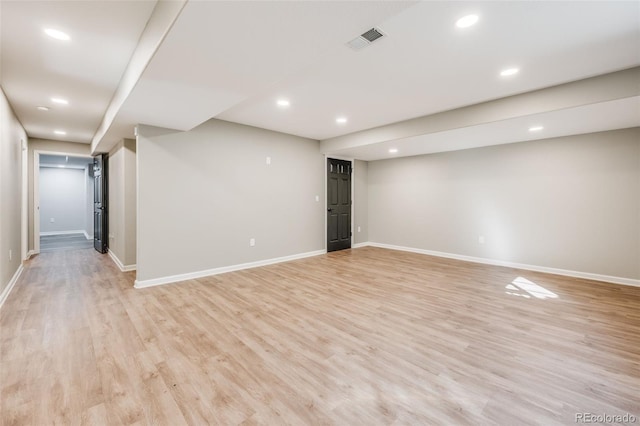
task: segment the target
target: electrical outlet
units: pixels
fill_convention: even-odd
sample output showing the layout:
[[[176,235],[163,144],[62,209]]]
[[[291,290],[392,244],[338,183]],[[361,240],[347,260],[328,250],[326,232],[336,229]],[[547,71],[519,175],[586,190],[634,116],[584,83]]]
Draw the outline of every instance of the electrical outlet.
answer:
[[[255,246],[255,239],[253,238],[251,238],[249,242],[249,244],[251,247]]]
[[[479,236],[478,239],[479,244],[485,244],[485,237],[483,236]]]
[[[269,165],[271,164],[271,157],[267,156],[266,159],[266,164]]]
[[[357,232],[360,233],[361,232],[361,228],[359,225],[357,228]]]
[[[50,218],[50,223],[54,223],[55,222],[55,218]]]
[[[319,195],[316,195],[315,197],[315,201],[318,202],[320,201],[320,199]]]

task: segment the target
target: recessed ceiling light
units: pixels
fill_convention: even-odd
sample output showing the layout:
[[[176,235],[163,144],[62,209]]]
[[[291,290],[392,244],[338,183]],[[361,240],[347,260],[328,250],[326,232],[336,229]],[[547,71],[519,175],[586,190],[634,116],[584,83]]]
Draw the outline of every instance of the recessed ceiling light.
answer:
[[[276,102],[279,107],[281,107],[285,108],[290,106],[290,101],[286,99],[280,99]]]
[[[55,29],[47,28],[43,30],[48,36],[58,40],[66,41],[70,40],[70,36],[67,34],[61,31]]]
[[[44,106],[37,106],[36,108],[41,111],[48,111],[49,109],[48,107]]]
[[[500,75],[503,76],[509,76],[517,74],[519,71],[519,69],[517,68],[509,68],[500,72]]]
[[[398,151],[398,149],[396,148],[391,148],[387,151],[390,153],[397,153]]]
[[[472,26],[478,22],[480,16],[473,14],[469,15],[467,15],[461,18],[456,21],[456,26],[459,28],[466,28]]]
[[[51,97],[51,101],[58,104],[68,105],[69,102],[66,99],[53,97],[52,99]]]
[[[345,124],[347,122],[347,118],[345,117],[340,117],[336,118],[336,123],[341,124]]]
[[[534,126],[527,129],[531,132],[534,132],[539,131],[544,129],[544,127],[542,126]]]
[[[66,131],[58,130],[54,130],[54,133],[57,135],[66,135]]]

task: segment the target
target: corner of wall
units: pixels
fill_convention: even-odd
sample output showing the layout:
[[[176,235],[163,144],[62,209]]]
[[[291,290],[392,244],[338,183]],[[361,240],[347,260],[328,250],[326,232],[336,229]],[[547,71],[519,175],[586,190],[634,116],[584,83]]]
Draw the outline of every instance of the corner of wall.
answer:
[[[0,295],[11,287],[15,276],[22,269],[22,258],[26,252],[23,239],[24,196],[23,191],[23,147],[22,142],[27,140],[26,132],[14,112],[3,90],[0,87],[0,212],[0,260]]]
[[[120,264],[126,267],[136,264],[136,141],[131,139],[123,139],[110,151],[109,174],[109,247],[112,255],[119,259]]]
[[[369,235],[369,222],[368,218],[369,214],[368,197],[368,162],[356,159],[354,167],[355,171],[354,177],[355,181],[354,186],[354,211],[355,219],[354,223],[355,227],[354,232],[354,246],[368,241]]]

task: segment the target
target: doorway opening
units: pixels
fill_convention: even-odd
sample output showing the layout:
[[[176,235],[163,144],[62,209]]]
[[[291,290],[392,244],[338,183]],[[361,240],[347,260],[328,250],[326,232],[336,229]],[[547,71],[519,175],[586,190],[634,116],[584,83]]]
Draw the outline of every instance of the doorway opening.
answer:
[[[352,232],[352,173],[353,169],[351,161],[332,158],[327,158],[327,167],[326,171],[327,179],[327,195],[326,199],[327,205],[327,252],[347,249],[351,248]]]
[[[74,154],[35,152],[34,165],[34,204],[33,227],[34,253],[51,251],[90,248],[94,246],[94,170],[92,157]]]

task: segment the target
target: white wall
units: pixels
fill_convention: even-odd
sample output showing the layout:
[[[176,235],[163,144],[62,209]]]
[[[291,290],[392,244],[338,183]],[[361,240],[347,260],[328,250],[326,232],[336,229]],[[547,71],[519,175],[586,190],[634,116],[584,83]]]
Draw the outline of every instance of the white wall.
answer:
[[[369,228],[368,215],[369,211],[368,198],[368,162],[356,160],[354,166],[354,227],[353,231],[355,244],[369,242]]]
[[[109,250],[120,262],[124,267],[131,268],[136,264],[136,220],[137,203],[136,196],[137,191],[136,174],[136,140],[125,139],[116,145],[109,154],[109,204]]]
[[[369,200],[369,239],[373,242],[490,259],[640,280],[640,128],[629,129],[389,160],[369,161],[368,174]],[[485,244],[479,244],[479,236],[485,236]]]
[[[124,154],[121,142],[108,154],[108,229],[109,239],[108,243],[109,251],[114,255],[123,263],[124,253],[124,204],[122,188],[124,188],[124,177],[123,173],[124,165]]]
[[[20,267],[22,260],[23,244],[21,236],[22,212],[22,154],[21,141],[27,141],[27,135],[14,113],[3,91],[0,88],[0,303],[2,300],[1,296]],[[11,258],[8,256],[11,250]]]
[[[124,139],[123,144],[125,165],[124,163],[124,191],[125,213],[124,217],[125,233],[125,255],[123,261],[125,265],[136,265],[137,261],[137,164],[137,148],[135,140]]]
[[[84,230],[86,235],[89,239],[93,239],[94,229],[94,178],[90,175],[89,170],[89,165],[84,169],[85,181],[85,226]]]
[[[40,201],[40,234],[60,233],[72,231],[82,232],[86,229],[87,209],[85,169],[41,167],[39,191]]]
[[[138,165],[138,281],[142,281],[262,260],[323,250],[325,246],[324,159],[319,150],[319,142],[294,136],[213,119],[187,132],[182,132],[139,125],[137,145]],[[256,238],[256,247],[249,247],[250,238]],[[266,156],[271,157],[271,165],[266,164]],[[314,201],[317,194],[321,201]]]

